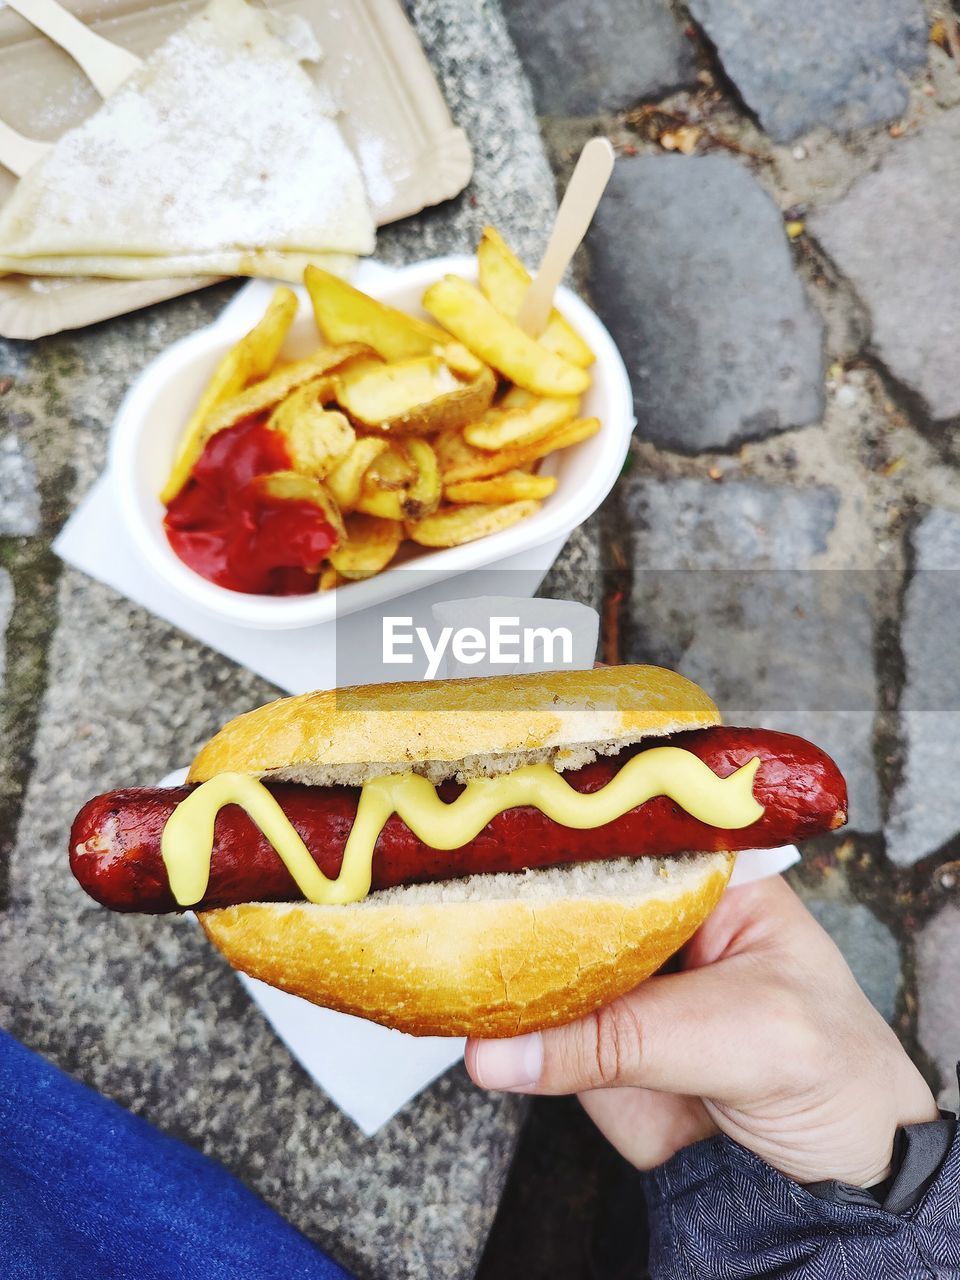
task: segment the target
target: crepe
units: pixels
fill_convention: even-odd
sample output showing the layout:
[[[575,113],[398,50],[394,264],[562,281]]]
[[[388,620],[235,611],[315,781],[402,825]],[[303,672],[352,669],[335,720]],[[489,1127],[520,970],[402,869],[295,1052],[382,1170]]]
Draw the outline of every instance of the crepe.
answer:
[[[208,276],[244,276],[268,278],[296,284],[302,284],[306,267],[312,265],[348,279],[352,276],[356,266],[356,257],[348,254],[320,252],[298,253],[279,251],[233,251],[223,250],[215,253],[153,256],[117,255],[58,256],[21,258],[0,256],[0,273],[27,273],[33,276],[94,276],[121,280]]]
[[[172,36],[87,121],[63,135],[46,158],[27,172],[0,213],[0,253],[5,269],[31,273],[30,258],[37,257],[37,270],[48,274],[52,257],[62,259],[56,274],[96,274],[94,259],[119,271],[118,258],[164,259],[162,272],[141,263],[136,274],[196,274],[198,256],[218,275],[245,256],[253,262],[258,254],[371,253],[376,233],[359,169],[335,122],[333,105],[325,100],[300,62],[320,57],[312,32],[301,18],[283,18],[249,7],[244,0],[214,0]]]

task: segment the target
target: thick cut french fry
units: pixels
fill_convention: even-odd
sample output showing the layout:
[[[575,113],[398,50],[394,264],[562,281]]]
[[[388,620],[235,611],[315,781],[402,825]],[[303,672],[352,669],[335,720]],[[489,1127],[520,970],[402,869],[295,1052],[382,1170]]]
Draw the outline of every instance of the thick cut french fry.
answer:
[[[500,475],[480,480],[464,481],[444,486],[444,500],[453,503],[501,504],[527,499],[543,500],[556,490],[557,478],[552,476],[533,475],[521,470],[511,470]]]
[[[356,505],[356,511],[395,521],[403,521],[406,517],[407,500],[409,491],[403,490],[386,491],[377,489],[364,483]]]
[[[341,580],[339,575],[332,565],[327,564],[321,567],[317,584],[317,591],[325,591],[333,589],[340,585]]]
[[[217,408],[199,432],[197,458],[214,435],[237,424],[243,420],[272,409],[292,392],[309,383],[314,397],[321,404],[333,402],[337,385],[332,375],[323,371],[335,369],[339,364],[359,357],[366,349],[356,343],[339,348],[324,348],[313,356],[280,369],[265,379],[252,385]]]
[[[600,421],[595,418],[576,419],[552,433],[526,446],[490,453],[474,448],[466,442],[460,432],[447,433],[436,440],[436,449],[444,484],[449,485],[469,480],[482,479],[512,470],[517,470],[554,452],[587,439],[600,430]]]
[[[340,512],[325,486],[317,479],[292,470],[285,470],[256,475],[249,483],[249,487],[254,487],[264,495],[280,501],[297,501],[308,502],[319,508],[336,532],[338,541],[344,537],[344,526]]]
[[[265,382],[255,384],[223,405],[199,431],[196,441],[196,457],[191,465],[191,471],[209,441],[220,432],[236,425],[246,419],[273,409],[283,397],[277,394],[277,386],[267,387]],[[296,389],[309,386],[312,398],[320,404],[333,403],[336,383],[331,375],[320,375],[296,385]]]
[[[364,437],[356,440],[348,453],[329,474],[326,478],[327,485],[342,512],[350,512],[355,509],[359,496],[364,475],[376,458],[390,447],[388,442],[382,438]]]
[[[375,469],[387,455],[383,455],[364,476],[355,509],[365,513],[393,520],[415,520],[434,512],[440,503],[442,486],[438,462],[435,452],[429,443],[419,438],[411,438],[401,444],[397,442],[390,447],[405,454],[415,470],[414,480],[399,488],[384,488],[377,480]]]
[[[406,526],[407,536],[418,544],[433,547],[450,547],[478,539],[507,528],[532,515],[539,509],[540,502],[529,500],[494,506],[479,504],[445,507],[422,519],[408,522]]]
[[[314,266],[306,268],[304,280],[312,303],[317,324],[322,336],[331,343],[361,342],[371,347],[386,361],[434,353],[435,348],[449,340],[442,330],[385,304],[355,288],[342,279]]]
[[[494,227],[486,226],[477,250],[480,286],[483,293],[500,312],[511,319],[516,318],[531,282],[531,276]],[[538,337],[539,344],[583,368],[591,365],[595,359],[594,353],[569,322],[554,308],[551,312],[544,330]]]
[[[356,441],[356,433],[344,414],[333,410],[326,410],[318,400],[312,382],[294,392],[277,406],[267,423],[268,427],[282,433],[293,470],[321,479],[328,475],[349,452]]]
[[[250,417],[283,435],[291,470],[256,476],[252,482],[265,497],[312,502],[328,514],[339,541],[315,569],[320,592],[379,573],[402,551],[405,538],[424,547],[450,547],[486,537],[532,515],[557,488],[557,478],[536,474],[541,459],[598,432],[599,420],[578,417],[581,393],[589,388],[593,352],[556,308],[538,339],[529,338],[514,321],[531,278],[495,229],[486,228],[478,250],[480,288],[457,276],[446,276],[424,291],[422,312],[413,317],[361,292],[313,263],[304,275],[322,341],[330,344],[304,360],[274,368],[276,357],[297,308],[291,291],[279,290],[262,322],[222,361],[191,423],[191,462],[178,481],[181,488],[211,436]]]
[[[498,408],[511,410],[530,407],[537,403],[539,397],[521,387],[510,384],[501,396],[497,404]]]
[[[415,481],[417,472],[409,453],[402,442],[397,441],[389,445],[388,449],[373,462],[367,472],[365,477],[368,484],[383,490],[400,490],[409,488]]]
[[[318,328],[327,341],[334,343],[361,342],[375,350],[384,360],[393,361],[434,354],[444,354],[448,347],[447,364],[469,377],[477,377],[483,368],[481,362],[440,328],[383,303],[356,289],[337,276],[313,266],[307,266],[304,281],[311,299]]]
[[[208,418],[219,405],[238,394],[251,383],[265,377],[272,368],[297,311],[298,301],[293,291],[284,286],[275,291],[262,319],[221,359],[186,426],[177,449],[170,475],[160,495],[162,503],[169,504],[186,483],[205,445],[204,428]]]
[[[491,404],[496,388],[496,378],[487,367],[472,381],[461,381],[439,356],[429,355],[391,362],[353,361],[343,369],[338,378],[337,401],[359,427],[398,436],[431,434],[470,422],[484,414]]]
[[[530,406],[499,408],[488,412],[481,421],[468,424],[464,429],[464,437],[470,445],[487,451],[524,446],[547,435],[574,419],[579,407],[578,397],[534,399]]]
[[[478,377],[488,368],[463,345],[448,338],[442,350],[443,357],[448,366],[455,372],[467,380],[472,380]]]
[[[462,278],[448,274],[427,289],[422,299],[424,308],[439,321],[479,358],[518,385],[543,396],[578,396],[588,388],[591,379],[584,369],[551,352],[529,337],[511,320],[500,313],[478,289]]]
[[[206,438],[251,416],[271,410],[292,393],[309,382],[315,384],[318,399],[324,402],[332,401],[336,388],[330,372],[343,363],[362,355],[366,349],[358,344],[349,344],[338,348],[322,348],[308,358],[280,367],[264,379],[251,385],[239,394],[222,403],[210,416],[204,426]]]
[[[464,438],[462,431],[452,431],[439,435],[433,442],[444,484],[465,479],[479,478],[497,473],[497,456],[488,454],[469,445]],[[475,474],[467,469],[475,466],[481,468]],[[491,470],[483,470],[484,464],[488,464]],[[510,466],[505,466],[501,470],[510,470]]]
[[[344,540],[329,556],[330,565],[345,579],[354,580],[366,578],[381,571],[394,557],[403,539],[404,531],[402,522],[357,512],[345,520],[346,534]]]

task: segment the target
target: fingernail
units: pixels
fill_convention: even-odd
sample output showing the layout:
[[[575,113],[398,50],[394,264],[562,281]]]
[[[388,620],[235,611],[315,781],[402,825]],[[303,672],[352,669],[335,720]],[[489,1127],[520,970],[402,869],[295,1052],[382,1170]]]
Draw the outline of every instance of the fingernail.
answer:
[[[543,1042],[540,1033],[531,1033],[513,1038],[483,1041],[478,1044],[475,1059],[475,1069],[478,1082],[484,1088],[504,1091],[513,1090],[521,1091],[536,1085],[539,1080],[543,1065]]]

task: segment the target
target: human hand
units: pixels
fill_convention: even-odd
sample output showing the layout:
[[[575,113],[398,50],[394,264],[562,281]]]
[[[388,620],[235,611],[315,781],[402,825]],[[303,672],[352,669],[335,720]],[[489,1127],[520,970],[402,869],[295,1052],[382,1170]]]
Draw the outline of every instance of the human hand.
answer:
[[[831,1179],[870,1187],[888,1176],[896,1127],[939,1118],[931,1091],[889,1027],[864,996],[837,947],[780,877],[729,890],[682,954],[682,971],[653,977],[611,1005],[571,1025],[508,1040],[468,1041],[465,1065],[480,1087],[532,1094],[578,1094],[585,1109],[611,1143],[638,1168],[659,1165],[684,1146],[721,1131],[800,1184]]]

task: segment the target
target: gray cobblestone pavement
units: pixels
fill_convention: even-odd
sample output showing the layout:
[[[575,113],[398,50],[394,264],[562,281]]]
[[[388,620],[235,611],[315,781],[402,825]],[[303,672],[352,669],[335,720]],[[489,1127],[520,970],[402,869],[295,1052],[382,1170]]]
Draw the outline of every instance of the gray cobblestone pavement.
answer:
[[[956,235],[960,193],[960,70],[933,0],[856,0],[845,15],[824,0],[786,7],[767,0],[558,4],[412,0],[407,6],[457,120],[470,132],[478,172],[463,197],[382,233],[379,253],[392,262],[471,246],[484,222],[494,220],[528,259],[537,256],[553,204],[551,169],[563,181],[584,138],[605,132],[620,152],[613,186],[576,275],[619,339],[633,379],[639,425],[624,476],[599,515],[572,539],[545,589],[602,605],[607,659],[657,658],[703,679],[727,712],[807,733],[837,753],[850,779],[851,827],[812,846],[792,878],[945,1100],[954,1099],[952,1065],[960,1044],[960,809],[956,803],[959,520],[956,352],[960,343]],[[501,1193],[524,1109],[517,1100],[482,1098],[454,1071],[369,1143],[361,1141],[309,1085],[189,927],[114,917],[87,905],[63,875],[65,828],[78,802],[118,776],[146,783],[181,762],[222,719],[271,695],[268,686],[54,561],[49,540],[101,468],[108,430],[124,387],[153,355],[215,314],[234,288],[227,284],[79,334],[0,347],[0,625],[6,657],[0,741],[0,1021],[74,1073],[215,1155],[363,1276],[471,1275]],[[530,1152],[518,1161],[481,1275],[580,1277],[585,1236],[610,1162],[561,1104],[536,1104],[534,1134],[550,1129],[549,1160]],[[512,51],[508,26],[527,69],[528,84]]]
[[[14,599],[14,592],[11,578],[5,570],[0,570],[0,682],[4,679],[6,671],[6,633],[13,607]]]
[[[807,895],[807,904],[814,915],[844,951],[857,979],[877,1009],[889,1020],[893,1019],[901,993],[901,977],[897,954],[896,940],[887,926],[877,919],[865,905],[854,901],[840,889],[840,894],[833,896],[833,886],[827,884],[818,892]]]
[[[915,571],[905,591],[903,622],[904,684],[902,697],[903,759],[899,781],[892,796],[886,843],[892,860],[901,865],[913,865],[942,847],[960,830],[960,801],[953,766],[954,723],[960,709],[960,557],[960,515],[940,509],[925,515],[910,539]]]
[[[811,486],[791,490],[769,484],[731,480],[720,485],[691,478],[661,480],[631,472],[624,482],[623,497],[633,570],[629,642],[624,657],[677,667],[712,691],[728,721],[801,733],[830,751],[843,769],[849,785],[851,826],[860,831],[876,831],[881,823],[873,754],[873,728],[876,688],[872,655],[875,642],[872,597],[882,580],[867,571],[817,573],[812,569],[825,552],[836,522],[840,496],[832,489]]]
[[[504,0],[503,9],[507,24],[530,80],[538,110],[545,115],[586,115],[633,105],[639,98],[654,97],[696,81],[693,52],[667,0],[560,0],[546,5],[540,0]]]
[[[803,5],[784,5],[775,0],[691,0],[690,11],[717,49],[722,64],[748,106],[756,112],[764,129],[776,141],[787,142],[819,124],[844,131],[897,118],[907,104],[907,89],[902,72],[915,72],[926,63],[927,23],[920,0],[849,0],[841,9],[831,0],[804,0]]]
[[[954,139],[960,126],[960,67],[947,49],[940,9],[907,0],[785,6],[760,0],[696,0],[675,10],[697,56],[697,85],[652,99],[637,79],[635,105],[623,110],[621,88],[586,112],[572,93],[540,119],[555,167],[564,176],[586,136],[604,131],[621,153],[612,191],[591,234],[581,270],[593,301],[619,339],[633,382],[639,423],[627,472],[604,508],[607,657],[672,661],[712,689],[725,711],[808,734],[835,752],[851,783],[851,826],[810,848],[791,879],[843,950],[873,1002],[893,1024],[947,1105],[956,1105],[955,1059],[960,1053],[960,819],[951,767],[960,747],[956,701],[960,495],[957,472],[955,351],[960,337],[955,241],[960,197]],[[602,1148],[586,1156],[583,1132],[555,1106],[538,1101],[529,1133],[550,1144],[551,1176],[538,1171],[539,1152],[525,1140],[489,1251],[492,1277],[509,1257],[516,1276],[537,1272],[546,1231],[529,1244],[529,1206],[552,1196],[550,1275],[580,1277],[584,1247],[574,1224],[595,1221],[596,1207],[584,1207],[583,1161],[592,1160],[590,1191],[600,1199],[610,1174]],[[722,200],[713,175],[731,170],[730,199]],[[771,335],[777,304],[796,325]],[[567,1125],[565,1146],[548,1124]]]
[[[945,971],[955,976],[960,970],[960,907],[952,904],[945,907],[925,927],[919,937],[917,947],[917,973],[923,992],[919,1015],[921,1035],[924,1044],[942,1074],[941,1105],[951,1108],[955,1105],[956,1030],[960,1016],[960,984],[944,982],[941,976]]]
[[[942,421],[960,416],[960,389],[955,371],[955,320],[960,294],[960,264],[954,254],[939,254],[937,247],[955,235],[960,184],[960,111],[938,114],[882,160],[880,167],[861,178],[843,198],[819,211],[810,222],[814,235],[852,284],[868,311],[871,325],[871,349],[896,378],[920,397],[930,417]]]
[[[34,469],[17,435],[12,432],[0,439],[0,493],[2,500],[0,511],[0,536],[31,536],[39,532],[40,514],[39,496]]]
[[[823,413],[822,325],[793,269],[780,211],[746,170],[730,157],[644,156],[618,165],[589,236],[594,296],[604,299],[604,315],[624,355],[633,385],[640,433],[654,443],[686,452],[720,448],[818,420]]]

